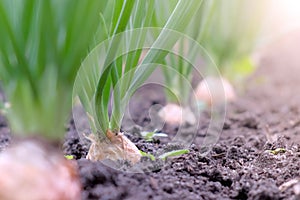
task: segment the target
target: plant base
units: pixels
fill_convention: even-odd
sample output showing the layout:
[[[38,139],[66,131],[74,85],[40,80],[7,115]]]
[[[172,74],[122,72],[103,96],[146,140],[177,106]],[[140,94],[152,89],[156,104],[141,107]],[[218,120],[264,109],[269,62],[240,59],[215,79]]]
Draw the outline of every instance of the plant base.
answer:
[[[125,160],[129,161],[134,164],[138,162],[140,160],[141,156],[141,155],[138,149],[123,133],[119,133],[115,134],[111,131],[107,131],[106,136],[107,134],[107,139],[103,140],[101,140],[96,136],[92,134],[86,137],[92,142],[89,151],[86,158],[95,161],[105,160],[106,159],[115,161],[120,160]]]

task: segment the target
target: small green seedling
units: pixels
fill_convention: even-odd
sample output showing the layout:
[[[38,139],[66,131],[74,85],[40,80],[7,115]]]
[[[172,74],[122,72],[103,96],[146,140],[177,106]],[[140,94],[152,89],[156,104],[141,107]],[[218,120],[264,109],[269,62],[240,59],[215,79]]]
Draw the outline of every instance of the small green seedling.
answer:
[[[153,130],[155,131],[150,132],[146,131],[143,131],[140,133],[143,138],[148,142],[154,141],[153,140],[153,138],[156,137],[168,137],[168,135],[164,133],[157,132],[157,129]]]
[[[143,157],[147,157],[151,159],[152,161],[156,161],[155,160],[154,154],[153,156],[151,153],[147,153],[140,150],[140,152]]]
[[[74,156],[72,155],[65,155],[64,157],[68,160],[73,160],[74,158]]]
[[[284,148],[277,148],[274,150],[268,150],[268,152],[274,155],[276,155],[280,153],[285,153],[286,151],[286,149]]]
[[[166,159],[166,158],[170,157],[179,156],[190,152],[189,151],[188,149],[182,149],[180,150],[176,150],[168,152],[165,153],[159,156],[159,158],[165,161]]]

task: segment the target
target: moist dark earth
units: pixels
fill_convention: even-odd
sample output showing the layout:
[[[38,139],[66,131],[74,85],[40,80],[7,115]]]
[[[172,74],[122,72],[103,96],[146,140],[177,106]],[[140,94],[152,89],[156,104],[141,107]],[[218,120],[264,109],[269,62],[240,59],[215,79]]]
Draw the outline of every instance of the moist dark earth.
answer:
[[[300,42],[300,31],[293,31],[262,50],[259,66],[254,74],[245,82],[245,86],[239,89],[239,96],[236,102],[227,105],[225,122],[219,140],[207,154],[203,154],[203,142],[210,118],[209,112],[202,113],[200,118],[199,125],[193,144],[189,148],[190,152],[180,156],[168,158],[164,163],[158,160],[154,161],[144,157],[141,166],[145,173],[130,173],[108,167],[100,162],[91,162],[85,158],[88,148],[88,142],[80,140],[72,119],[68,126],[63,148],[64,153],[72,155],[76,158],[83,187],[82,199],[138,199],[154,199],[158,200],[173,199],[256,199],[272,200],[281,199],[300,199],[300,79],[300,58],[299,54]],[[152,127],[153,117],[149,118],[149,109],[156,104],[165,105],[162,88],[152,85],[147,85],[139,90],[130,105],[131,116],[136,125],[132,129],[130,124],[124,119],[123,129],[134,134],[127,134],[140,150],[154,154],[181,147],[168,144],[168,140],[176,134],[178,127],[166,124],[160,131],[168,134],[169,138],[160,139],[156,138],[150,142],[145,141],[137,132],[138,127]],[[0,116],[0,151],[6,148],[12,140],[4,118]]]

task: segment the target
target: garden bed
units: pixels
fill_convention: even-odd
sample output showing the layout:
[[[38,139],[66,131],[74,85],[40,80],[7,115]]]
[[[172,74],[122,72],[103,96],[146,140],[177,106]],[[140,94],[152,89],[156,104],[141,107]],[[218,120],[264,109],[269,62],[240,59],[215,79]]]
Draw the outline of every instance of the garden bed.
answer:
[[[82,199],[89,199],[273,199],[300,199],[300,176],[299,172],[300,164],[300,96],[296,91],[300,84],[298,63],[300,62],[296,47],[300,44],[299,32],[295,32],[280,40],[276,45],[270,46],[262,58],[259,69],[249,80],[243,93],[237,101],[227,106],[227,112],[222,134],[219,141],[207,155],[201,155],[201,145],[210,119],[208,113],[202,113],[199,128],[196,138],[190,148],[190,153],[174,158],[169,158],[164,166],[157,162],[150,166],[153,172],[137,173],[128,173],[112,169],[99,162],[92,162],[84,158],[88,149],[80,140],[72,122],[68,126],[68,132],[63,146],[64,152],[76,156],[83,188]],[[155,104],[164,104],[162,89],[152,85],[148,85],[140,89],[136,95],[135,102],[131,102],[130,110],[132,117],[136,124],[142,127],[149,125],[150,119],[148,115],[148,109]],[[148,142],[136,135],[127,135],[142,151],[153,153],[174,147],[167,145],[167,139],[156,139],[152,142]],[[0,115],[0,151],[6,147],[11,140],[6,124]],[[176,134],[177,126],[166,125],[161,131],[168,134],[170,138]],[[123,127],[127,129],[125,120]]]

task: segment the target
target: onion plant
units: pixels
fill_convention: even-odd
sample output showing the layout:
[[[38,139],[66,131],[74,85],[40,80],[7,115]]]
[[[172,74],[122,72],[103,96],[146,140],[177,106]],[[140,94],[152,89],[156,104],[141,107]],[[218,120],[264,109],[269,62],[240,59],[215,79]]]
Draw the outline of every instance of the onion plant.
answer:
[[[179,0],[176,4],[170,16],[166,21],[162,29],[156,29],[146,28],[151,25],[151,21],[155,12],[162,12],[155,9],[154,3],[158,1],[151,0],[147,1],[141,0],[134,1],[121,1],[112,1],[112,7],[102,17],[102,29],[106,31],[106,35],[102,35],[102,41],[87,57],[82,64],[75,81],[74,94],[74,99],[78,97],[87,114],[92,133],[88,137],[92,142],[87,157],[93,160],[101,160],[105,159],[116,160],[127,160],[136,163],[140,158],[141,154],[133,143],[120,133],[121,123],[126,107],[130,98],[134,92],[150,75],[157,66],[163,63],[164,58],[169,52],[161,49],[171,49],[179,38],[168,29],[175,30],[181,32],[185,29],[193,15],[200,7],[202,1],[196,0]],[[110,99],[112,102],[112,111],[109,116],[108,108],[110,104]],[[155,38],[150,39],[149,34],[154,32],[157,34]],[[147,49],[147,54],[143,57],[141,53],[143,49]]]
[[[71,109],[73,83],[78,69],[82,61],[97,40],[94,36],[99,30],[100,14],[106,6],[106,1],[56,0],[0,0],[0,79],[8,102],[3,103],[6,114],[13,133],[24,136],[33,134],[43,136],[49,139],[57,140],[63,136],[65,132],[64,125]],[[80,199],[80,192],[81,188],[76,166],[64,158],[59,151],[51,146],[31,138],[19,141],[0,154],[0,180],[1,184],[0,199]]]
[[[80,66],[82,60],[86,56],[91,45],[96,43],[95,33],[103,30],[99,30],[100,14],[104,9],[106,5],[106,1],[54,0],[49,1],[29,0],[0,0],[0,76],[6,96],[11,105],[7,112],[7,116],[13,133],[22,135],[33,134],[40,134],[48,138],[58,138],[63,136],[65,123],[71,108],[71,95],[73,84],[77,71]]]
[[[232,80],[236,80],[242,78],[253,70],[253,65],[249,57],[256,43],[262,23],[263,11],[265,7],[265,1],[260,2],[248,0],[243,1],[235,0],[224,1],[212,0],[206,0],[191,21],[190,25],[183,32],[201,44],[210,56],[202,56],[205,66],[202,70],[202,76],[206,73],[217,77],[215,66],[220,70],[221,75]],[[169,87],[166,91],[167,102],[172,103],[179,103],[184,107],[186,111],[189,104],[191,86],[182,83],[185,78],[191,82],[195,74],[193,74],[193,68],[190,63],[186,62],[179,56],[170,54],[165,59],[166,64],[170,65],[176,70],[174,74],[169,71],[163,71],[166,83]],[[157,8],[165,11],[156,13],[156,17],[154,21],[154,26],[161,26],[170,14],[175,3],[171,0],[157,2]],[[205,80],[196,91],[196,93],[201,93],[196,95],[207,100],[211,100],[210,89],[215,88],[214,83],[219,78],[209,78],[209,89],[207,89],[208,85],[205,77],[199,77]],[[186,40],[180,40],[176,46],[181,52],[185,51],[193,55],[193,59],[198,59],[198,54]],[[224,79],[222,79],[223,86],[225,91],[225,99],[230,98],[235,96],[231,85]],[[191,115],[186,112],[184,115]],[[168,113],[170,111],[161,110]]]
[[[252,52],[257,45],[264,18],[264,10],[267,0],[260,1],[246,0],[242,1],[236,0],[222,1],[212,0],[205,3],[211,3],[211,14],[208,15],[206,25],[202,34],[197,40],[201,43],[211,56],[215,64],[220,71],[222,77],[221,79],[225,96],[225,101],[234,101],[236,97],[235,92],[229,81],[237,83],[241,81],[254,70],[254,64],[250,58]],[[211,63],[206,61],[206,71],[211,75],[200,82],[197,88],[196,93],[199,102],[203,102],[208,105],[215,103],[222,103],[222,101],[217,98],[210,98],[210,88],[216,88],[216,90],[220,90],[215,83],[218,79],[215,74],[211,72]]]

